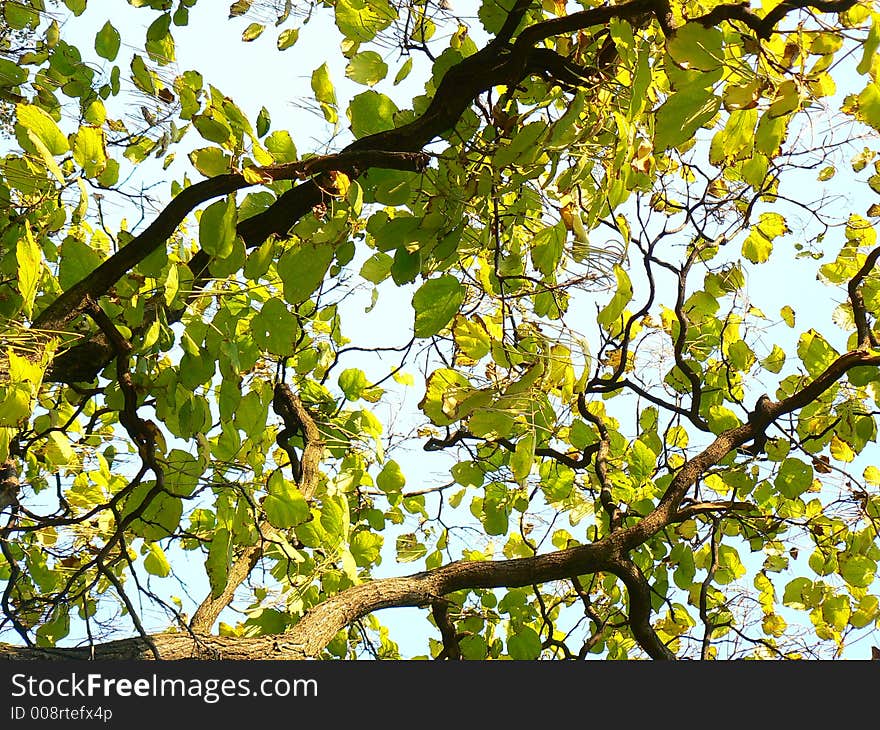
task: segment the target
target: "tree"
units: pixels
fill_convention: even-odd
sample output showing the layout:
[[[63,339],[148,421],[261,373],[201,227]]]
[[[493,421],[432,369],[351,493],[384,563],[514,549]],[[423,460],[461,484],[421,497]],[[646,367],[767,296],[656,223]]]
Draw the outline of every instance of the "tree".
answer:
[[[129,0],[149,18],[145,39],[128,64],[119,54],[125,29],[107,21],[87,48],[38,0],[4,3],[5,21],[39,42],[0,59],[3,98],[15,103],[14,141],[2,161],[0,488],[3,657],[260,658],[399,656],[396,633],[373,612],[403,606],[422,608],[426,653],[437,658],[783,658],[836,656],[880,626],[877,584],[880,469],[871,461],[880,411],[877,245],[880,107],[880,12],[860,0],[551,2],[487,0],[470,8],[418,1],[330,0],[294,10],[291,3],[236,0],[228,14],[250,44],[275,24],[278,52],[294,56],[315,23],[332,20],[340,43],[311,69],[312,107],[327,128],[324,148],[297,134],[305,108],[277,129],[278,109],[244,111],[217,86],[209,67],[177,72],[174,36],[187,26],[198,0]],[[395,299],[397,316],[378,323],[395,342],[380,346],[368,311],[382,297]],[[139,171],[161,179],[177,176],[154,202],[131,185]],[[176,599],[174,578],[194,586],[193,564],[206,576],[205,595]],[[143,220],[136,226],[108,213],[110,200]],[[85,12],[88,0],[64,0],[74,16]]]

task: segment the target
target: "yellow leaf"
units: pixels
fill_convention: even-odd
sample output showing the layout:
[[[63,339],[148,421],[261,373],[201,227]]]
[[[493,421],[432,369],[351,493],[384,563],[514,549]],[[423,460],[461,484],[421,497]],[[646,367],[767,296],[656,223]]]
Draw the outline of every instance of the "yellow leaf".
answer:
[[[831,440],[830,449],[832,457],[840,461],[846,462],[850,462],[854,460],[855,454],[849,444],[834,435]]]

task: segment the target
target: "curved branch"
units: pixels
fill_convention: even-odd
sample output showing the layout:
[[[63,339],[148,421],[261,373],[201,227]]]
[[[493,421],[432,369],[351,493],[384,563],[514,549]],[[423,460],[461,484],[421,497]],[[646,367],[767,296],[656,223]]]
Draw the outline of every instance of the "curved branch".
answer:
[[[840,356],[812,381],[799,391],[780,401],[774,401],[765,397],[761,398],[746,423],[723,432],[701,452],[683,464],[672,480],[655,508],[635,525],[623,529],[609,538],[616,541],[621,550],[629,550],[641,544],[674,520],[682,500],[699,477],[733,450],[761,437],[772,422],[782,416],[804,407],[815,400],[851,369],[855,367],[880,365],[880,356],[869,350],[858,349],[848,352]]]
[[[692,19],[707,27],[712,27],[723,21],[738,21],[746,25],[754,31],[759,38],[765,39],[770,37],[778,23],[792,11],[807,9],[813,9],[823,12],[843,12],[854,6],[858,0],[787,0],[775,6],[767,15],[762,18],[755,14],[750,8],[750,3],[746,0],[738,3],[721,5],[717,6],[705,15]]]
[[[847,288],[857,332],[857,343],[859,347],[877,347],[877,340],[868,323],[867,312],[863,296],[860,288],[864,279],[873,269],[880,257],[880,247],[872,250],[867,256],[863,265],[849,282]]]

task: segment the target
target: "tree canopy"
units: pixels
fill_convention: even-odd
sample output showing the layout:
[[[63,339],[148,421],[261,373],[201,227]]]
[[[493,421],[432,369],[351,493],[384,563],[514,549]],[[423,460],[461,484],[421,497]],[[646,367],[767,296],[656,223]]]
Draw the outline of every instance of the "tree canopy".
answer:
[[[237,0],[228,7],[206,0],[130,0],[142,25],[110,19],[84,36],[75,22],[100,3],[83,0],[8,0],[2,9],[0,202],[0,658],[399,658],[805,658],[846,656],[879,644],[880,472],[876,446],[880,396],[880,253],[875,226],[880,217],[880,14],[870,1],[562,0]],[[268,90],[261,109],[237,104],[209,65],[180,69],[175,38],[211,13],[241,33],[242,74]],[[390,608],[418,608],[420,649],[409,652]],[[277,67],[248,67],[245,48],[274,45]],[[287,77],[305,76],[308,98],[290,98]]]

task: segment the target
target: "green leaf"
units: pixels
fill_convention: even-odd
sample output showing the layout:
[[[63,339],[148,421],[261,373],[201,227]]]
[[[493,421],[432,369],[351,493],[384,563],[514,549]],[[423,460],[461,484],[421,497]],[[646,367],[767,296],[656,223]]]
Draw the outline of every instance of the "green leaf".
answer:
[[[811,487],[813,476],[813,470],[811,466],[796,458],[787,458],[781,464],[777,475],[774,481],[774,485],[782,495],[790,499],[795,499]]]
[[[0,58],[0,89],[5,88],[15,87],[27,81],[28,77],[28,73],[26,69],[15,63],[5,58]]]
[[[473,391],[467,379],[460,373],[454,370],[446,368],[440,368],[431,373],[426,382],[426,393],[419,405],[420,409],[438,426],[449,425],[456,420],[455,413],[457,404]]]
[[[372,86],[384,79],[388,72],[388,66],[377,52],[373,51],[365,51],[355,55],[348,64],[345,71],[346,76],[357,83],[364,85]]]
[[[228,570],[232,559],[232,549],[229,530],[225,528],[219,528],[214,533],[209,548],[205,564],[206,571],[208,575],[212,596],[217,599],[223,592],[227,583]]]
[[[34,9],[41,6],[31,3],[35,7],[27,7],[24,3],[20,2],[5,2],[0,7],[3,13],[3,19],[8,27],[15,30],[34,29],[38,26],[40,19],[38,12]],[[85,0],[79,0],[84,6]]]
[[[261,348],[269,352],[282,357],[288,357],[294,354],[296,343],[300,333],[300,329],[297,319],[288,309],[284,301],[276,297],[272,297],[263,304],[259,313],[252,319],[251,330],[254,341]]]
[[[81,126],[74,136],[73,149],[74,158],[88,178],[94,178],[100,175],[105,169],[107,162],[103,130],[88,126]]]
[[[253,0],[235,0],[231,5],[229,11],[229,18],[239,17],[247,13],[253,2]]]
[[[279,130],[272,132],[266,139],[265,146],[277,163],[283,163],[297,160],[297,151],[289,132],[285,130]]]
[[[482,486],[485,476],[483,471],[476,462],[470,461],[464,461],[453,465],[450,469],[450,474],[457,483],[466,486],[472,486],[477,487]]]
[[[761,213],[758,224],[752,228],[749,235],[743,244],[742,251],[743,255],[754,263],[762,263],[768,260],[772,249],[772,242],[775,238],[790,232],[784,217],[777,213]]]
[[[457,313],[464,299],[466,289],[454,276],[447,274],[436,279],[432,279],[424,283],[415,293],[412,300],[412,305],[415,311],[414,333],[419,338],[429,337],[438,333],[446,327]]]
[[[336,544],[347,535],[349,525],[348,504],[347,499],[343,496],[325,499],[322,505],[320,519],[320,525],[331,539],[331,544]]]
[[[880,486],[880,468],[872,465],[864,468],[863,477],[871,486]]]
[[[402,65],[395,77],[393,82],[395,86],[402,82],[409,74],[412,68],[413,64],[413,59],[410,55]]]
[[[376,91],[370,90],[357,95],[353,98],[346,112],[350,123],[352,132],[357,139],[394,128],[394,115],[398,112],[398,108],[390,98]]]
[[[384,541],[382,535],[362,530],[356,533],[351,542],[350,547],[350,551],[358,567],[368,567],[380,562],[380,552]]]
[[[510,456],[510,467],[517,482],[522,483],[526,480],[531,470],[535,457],[535,448],[536,440],[534,432],[530,432],[521,438],[517,442],[514,453]]]
[[[499,0],[492,2],[485,2],[481,4],[478,12],[478,16],[483,26],[487,33],[494,34],[501,30],[504,23],[514,6],[514,0]]]
[[[76,454],[72,447],[69,438],[64,434],[53,430],[49,435],[44,453],[44,457],[51,466],[58,466],[69,465],[76,462]]]
[[[696,22],[689,22],[677,28],[672,36],[667,42],[667,49],[674,62],[682,68],[708,72],[718,69],[723,64],[722,33],[717,27],[706,27]]]
[[[369,384],[365,374],[362,370],[355,368],[349,368],[340,373],[338,380],[339,387],[343,392],[347,400],[354,401],[359,399],[361,395],[367,388]]]
[[[713,405],[708,410],[708,420],[711,431],[715,434],[719,434],[725,431],[739,426],[740,422],[736,415],[729,409],[723,406]]]
[[[130,65],[132,73],[132,80],[137,88],[149,95],[155,96],[157,91],[156,83],[157,79],[156,74],[148,68],[142,56],[135,54]]]
[[[543,147],[541,140],[548,129],[547,124],[542,122],[531,122],[518,130],[511,141],[506,145],[501,147],[495,155],[495,163],[499,169],[512,164],[526,165],[531,163],[540,153]]]
[[[326,120],[331,124],[335,124],[338,118],[336,107],[337,103],[334,87],[330,78],[328,65],[324,63],[313,72],[311,79],[311,86],[316,99],[319,103]]]
[[[546,277],[552,276],[561,260],[567,233],[564,224],[561,222],[554,226],[546,228],[538,232],[532,242],[531,249],[531,259],[534,267]]]
[[[156,541],[169,537],[177,531],[183,511],[183,503],[181,499],[162,491],[150,496],[150,492],[155,489],[155,482],[147,481],[138,485],[125,500],[121,516],[124,521],[131,515],[137,514],[130,523],[129,528],[133,533],[149,541]]]
[[[95,39],[95,49],[99,56],[109,61],[114,61],[120,48],[121,40],[120,34],[108,20],[97,33]]]
[[[597,322],[603,327],[608,330],[612,329],[618,319],[623,313],[627,304],[631,301],[633,294],[632,285],[628,275],[621,265],[615,264],[614,268],[614,272],[617,282],[614,295],[609,304],[604,307],[597,317]]]
[[[475,436],[491,440],[510,437],[514,426],[514,417],[506,411],[494,409],[479,409],[471,416],[468,422],[469,431]]]
[[[654,147],[657,152],[672,147],[678,147],[691,140],[698,129],[711,120],[720,109],[721,99],[713,94],[711,90],[703,89],[686,88],[671,94],[656,112]]]
[[[293,482],[285,479],[277,470],[269,480],[269,493],[265,498],[262,505],[270,524],[279,529],[287,529],[301,524],[307,521],[311,515],[308,503],[300,491]]]
[[[655,469],[657,456],[641,439],[637,439],[633,444],[627,459],[630,467],[630,475],[638,485],[651,477]]]
[[[232,253],[236,237],[237,210],[235,196],[230,194],[225,200],[216,201],[203,210],[199,219],[199,241],[202,248],[208,255],[223,259]]]
[[[377,476],[376,483],[380,490],[386,493],[400,492],[405,485],[406,481],[405,477],[398,463],[393,460],[388,460],[381,471]]]
[[[397,10],[386,0],[337,0],[334,5],[335,13],[335,21],[338,28],[346,38],[352,41],[366,42],[372,40],[378,32],[388,27],[397,17]]]
[[[225,122],[220,120],[214,112],[214,116],[207,114],[193,114],[192,122],[196,129],[203,138],[208,141],[226,146],[232,136],[231,128]]]
[[[775,373],[779,373],[784,365],[786,358],[785,352],[778,345],[774,344],[771,353],[765,358],[760,361],[761,365],[770,372]]]
[[[260,23],[253,22],[246,27],[242,34],[242,42],[251,42],[258,38],[262,34],[266,26]]]
[[[75,16],[79,16],[85,11],[87,4],[87,0],[64,0],[64,3],[68,8]]]
[[[850,618],[850,624],[856,628],[862,628],[868,625],[875,620],[880,612],[880,599],[876,596],[872,595],[868,595],[863,597],[859,600],[857,610],[853,612]]]
[[[867,74],[870,70],[874,61],[875,54],[880,46],[880,14],[873,12],[871,28],[863,44],[862,57],[856,69],[857,73],[862,74]]]
[[[876,130],[880,131],[880,84],[871,81],[857,97],[857,117],[872,127]]]
[[[542,648],[542,644],[539,635],[531,627],[525,626],[519,629],[514,635],[508,637],[507,648],[509,656],[515,660],[533,660],[539,658]]]
[[[387,278],[390,273],[393,260],[391,256],[383,252],[377,252],[364,262],[360,271],[360,276],[376,285]]]
[[[100,254],[83,242],[69,236],[62,242],[59,275],[59,283],[63,289],[68,289],[80,281],[101,264],[102,258]]]
[[[160,65],[166,65],[175,61],[175,45],[173,37],[170,32],[170,28],[172,19],[170,14],[164,12],[147,28],[145,49],[151,59]]]
[[[793,309],[790,305],[784,305],[780,311],[780,315],[785,323],[790,327],[794,328],[795,324],[795,313]]]
[[[831,457],[839,461],[850,462],[854,460],[856,455],[851,446],[845,441],[840,438],[835,434],[832,437],[830,444]]]
[[[806,578],[801,577],[794,579],[787,584],[784,590],[783,599],[783,604],[796,609],[802,609],[812,607],[807,598],[813,582]]]
[[[265,429],[268,412],[268,404],[263,403],[259,393],[251,391],[242,398],[234,415],[234,425],[247,436],[253,438],[258,438]]]
[[[839,559],[840,568],[841,568],[840,574],[849,585],[859,588],[866,588],[872,584],[874,580],[877,566],[875,560],[863,555],[855,555],[848,557]]]
[[[172,449],[167,456],[165,473],[168,490],[175,496],[188,497],[194,492],[203,473],[203,463],[188,453],[180,449]]]
[[[268,132],[271,122],[270,114],[266,107],[262,107],[257,117],[256,127],[257,137],[263,137]]]
[[[206,177],[212,177],[230,172],[231,164],[231,156],[223,152],[220,148],[215,147],[199,148],[189,153],[189,158],[194,166],[200,173]]]
[[[477,315],[469,320],[459,314],[454,320],[453,331],[455,342],[464,356],[476,361],[480,360],[490,352],[491,342],[491,337],[482,318]]]
[[[815,377],[825,370],[839,355],[817,331],[811,328],[799,338],[797,352],[805,367],[810,374]]]
[[[323,243],[315,244],[304,241],[295,244],[283,254],[277,263],[277,271],[282,280],[285,299],[290,303],[296,305],[306,301],[321,285],[333,259],[334,246]]]

